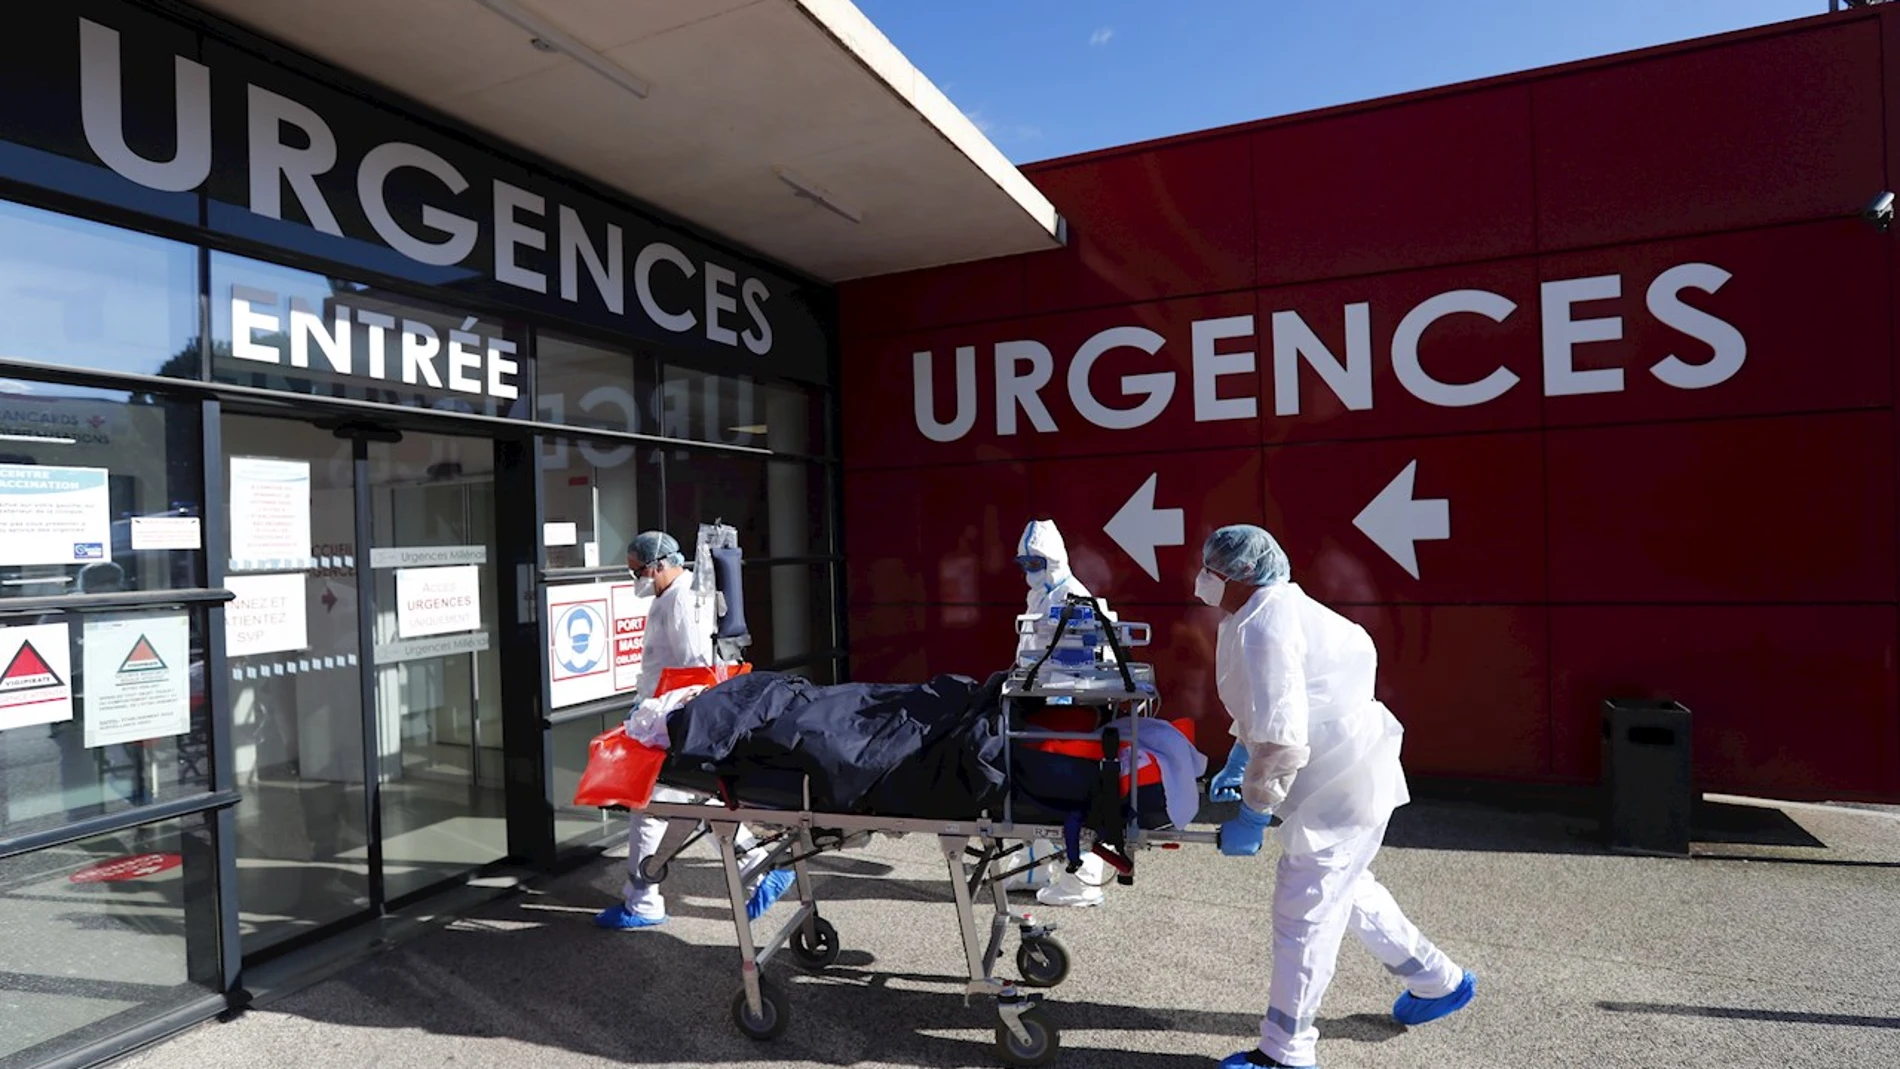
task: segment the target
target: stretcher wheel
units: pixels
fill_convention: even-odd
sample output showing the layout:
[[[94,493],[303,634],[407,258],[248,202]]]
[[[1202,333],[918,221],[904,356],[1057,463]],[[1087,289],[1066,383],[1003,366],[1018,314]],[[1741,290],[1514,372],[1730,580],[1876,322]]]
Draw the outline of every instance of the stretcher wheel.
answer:
[[[1015,956],[1017,968],[1024,985],[1043,988],[1053,987],[1065,980],[1071,969],[1070,956],[1065,946],[1052,934],[1023,939]]]
[[[655,865],[653,857],[649,856],[640,860],[638,868],[641,879],[647,884],[660,884],[666,880],[669,869],[667,862],[661,862]]]
[[[797,962],[807,970],[816,971],[828,968],[837,962],[841,952],[841,947],[835,926],[825,919],[813,917],[812,926],[814,936],[808,938],[803,925],[794,930],[791,940],[791,949]]]
[[[1059,1046],[1059,1036],[1056,1028],[1050,1024],[1039,1009],[1029,1009],[1020,1014],[1019,1021],[1028,1036],[1028,1043],[1020,1041],[1005,1023],[998,1022],[996,1031],[998,1054],[1005,1064],[1014,1067],[1037,1067],[1047,1065],[1055,1059]]]
[[[732,1016],[739,1030],[750,1039],[761,1041],[774,1039],[784,1032],[790,1021],[790,1008],[783,995],[776,987],[760,980],[761,1012],[757,1017],[753,1015],[748,1007],[745,989],[742,985],[732,1001]]]

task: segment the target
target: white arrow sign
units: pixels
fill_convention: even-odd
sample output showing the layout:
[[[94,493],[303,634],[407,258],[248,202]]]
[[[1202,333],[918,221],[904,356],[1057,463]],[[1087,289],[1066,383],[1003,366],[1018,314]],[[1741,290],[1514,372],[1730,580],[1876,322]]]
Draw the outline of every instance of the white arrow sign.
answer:
[[[1416,553],[1416,543],[1425,540],[1444,540],[1450,537],[1450,509],[1448,499],[1415,499],[1414,490],[1417,461],[1413,459],[1355,518],[1353,523],[1376,545],[1416,579],[1420,577]]]
[[[1154,506],[1159,473],[1154,473],[1124,504],[1103,529],[1152,579],[1160,579],[1156,551],[1161,546],[1184,545],[1184,512],[1181,508],[1158,509]]]

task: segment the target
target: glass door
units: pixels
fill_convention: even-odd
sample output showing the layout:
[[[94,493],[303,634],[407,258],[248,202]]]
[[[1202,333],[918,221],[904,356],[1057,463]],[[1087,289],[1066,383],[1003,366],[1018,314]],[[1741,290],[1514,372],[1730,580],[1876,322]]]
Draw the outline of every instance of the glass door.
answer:
[[[238,788],[238,893],[244,954],[253,955],[353,919],[504,857],[508,848],[501,724],[494,444],[490,440],[376,428],[331,429],[291,420],[226,413],[221,425],[228,504],[226,585],[237,596],[224,610]]]
[[[502,749],[494,443],[484,439],[404,431],[400,440],[366,442],[374,606],[371,629],[378,765],[377,805],[384,897],[395,900],[504,857],[508,848]]]
[[[298,422],[226,413],[220,424],[228,498],[226,585],[237,597],[223,609],[237,786],[243,797],[236,810],[237,886],[243,949],[249,955],[366,912],[372,906],[357,572],[354,444],[324,429]]]

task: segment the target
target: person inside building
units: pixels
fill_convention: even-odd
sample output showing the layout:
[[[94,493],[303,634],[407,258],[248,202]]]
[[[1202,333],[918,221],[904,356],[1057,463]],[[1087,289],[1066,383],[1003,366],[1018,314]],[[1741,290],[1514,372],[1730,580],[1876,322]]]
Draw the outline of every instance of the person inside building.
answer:
[[[1090,597],[1090,591],[1072,572],[1065,542],[1054,520],[1038,519],[1027,524],[1016,545],[1016,559],[1028,586],[1025,614],[1040,618],[1061,607],[1069,596]],[[1090,907],[1102,904],[1111,874],[1105,861],[1091,852],[1082,855],[1080,868],[1070,873],[1060,861],[1060,852],[1048,843],[1032,841],[1025,844],[1024,859],[1036,861],[1047,854],[1051,859],[1005,881],[1006,890],[1035,890],[1039,902],[1052,906]],[[1033,634],[1020,635],[1017,648],[1018,657],[1035,645]]]
[[[1280,850],[1273,895],[1273,973],[1258,1045],[1226,1058],[1223,1069],[1251,1066],[1306,1067],[1316,1065],[1316,1014],[1334,973],[1339,946],[1348,927],[1405,987],[1392,1010],[1395,1019],[1410,1026],[1432,1021],[1465,1007],[1475,995],[1476,979],[1420,933],[1369,870],[1394,809],[1410,799],[1400,760],[1403,727],[1374,696],[1377,650],[1365,629],[1317,602],[1292,581],[1284,551],[1266,530],[1249,524],[1220,527],[1205,541],[1196,598],[1223,611],[1216,648],[1217,694],[1233,720],[1235,742],[1226,766],[1209,784],[1212,800],[1240,801],[1238,816],[1220,825],[1219,848],[1228,856],[1254,856],[1261,850],[1265,830],[1277,815]]]
[[[686,566],[677,540],[664,532],[650,530],[637,535],[628,546],[627,563],[640,596],[653,598],[645,628],[640,677],[634,697],[634,705],[654,695],[666,668],[708,667],[714,664],[713,621],[708,618],[707,600],[693,594],[693,572]],[[595,915],[596,926],[623,931],[658,926],[667,920],[664,900],[658,885],[643,880],[640,863],[660,847],[668,822],[634,810],[629,816],[627,879],[622,888],[623,902]],[[781,868],[754,878],[747,910],[750,919],[757,919],[792,886],[794,872]],[[741,826],[735,844],[742,852],[741,869],[757,867],[765,853],[751,833]],[[661,786],[654,788],[654,801],[691,802],[694,796]]]

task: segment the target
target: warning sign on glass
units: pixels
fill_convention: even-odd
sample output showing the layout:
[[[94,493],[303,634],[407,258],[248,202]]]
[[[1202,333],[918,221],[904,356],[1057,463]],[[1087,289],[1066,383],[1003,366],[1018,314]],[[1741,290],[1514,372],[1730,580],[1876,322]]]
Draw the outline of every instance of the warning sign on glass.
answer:
[[[58,623],[0,628],[0,731],[27,726],[71,721],[73,715],[68,624]]]
[[[176,736],[190,730],[189,654],[190,617],[180,614],[133,619],[87,621],[83,631],[83,664],[85,669],[84,716],[84,744],[89,748]]]

